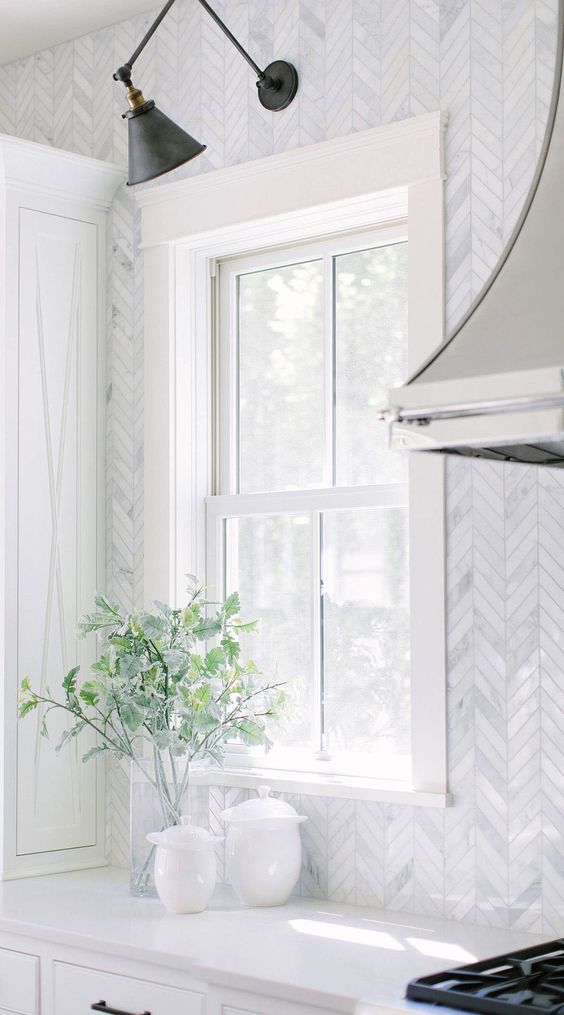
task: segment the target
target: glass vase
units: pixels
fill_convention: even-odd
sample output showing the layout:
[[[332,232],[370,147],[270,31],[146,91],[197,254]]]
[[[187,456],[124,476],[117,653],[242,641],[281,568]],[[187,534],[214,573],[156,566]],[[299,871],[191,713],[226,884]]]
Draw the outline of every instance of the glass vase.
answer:
[[[186,757],[174,759],[168,751],[160,752],[155,750],[152,756],[137,759],[131,763],[130,804],[130,892],[136,896],[157,896],[154,880],[154,859],[156,847],[147,841],[146,835],[181,823],[182,815],[189,815],[189,761]]]

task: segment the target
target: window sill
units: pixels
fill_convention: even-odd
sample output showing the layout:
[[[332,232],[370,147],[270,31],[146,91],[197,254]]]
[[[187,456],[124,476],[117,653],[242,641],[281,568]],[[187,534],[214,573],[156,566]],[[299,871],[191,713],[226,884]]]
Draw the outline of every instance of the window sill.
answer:
[[[194,772],[191,779],[193,785],[234,787],[254,790],[261,785],[268,784],[276,792],[305,794],[379,802],[438,808],[445,808],[452,805],[453,799],[451,793],[416,790],[407,783],[400,782],[396,783],[368,778],[254,768],[239,769],[231,767],[226,769],[210,769]]]

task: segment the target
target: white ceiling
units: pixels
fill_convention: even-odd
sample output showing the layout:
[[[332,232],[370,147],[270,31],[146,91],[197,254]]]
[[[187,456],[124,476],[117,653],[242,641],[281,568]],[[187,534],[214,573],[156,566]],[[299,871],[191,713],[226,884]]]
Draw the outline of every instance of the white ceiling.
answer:
[[[19,58],[123,20],[134,14],[146,11],[159,5],[159,0],[88,0],[0,0],[0,65],[9,63]]]

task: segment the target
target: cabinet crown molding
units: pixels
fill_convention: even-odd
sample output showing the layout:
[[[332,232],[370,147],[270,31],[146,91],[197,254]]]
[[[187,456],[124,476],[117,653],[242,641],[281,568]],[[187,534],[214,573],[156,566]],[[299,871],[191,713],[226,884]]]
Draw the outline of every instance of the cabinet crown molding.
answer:
[[[12,189],[41,192],[41,194],[83,201],[105,212],[110,207],[117,188],[126,178],[126,169],[111,163],[0,133],[0,190]]]

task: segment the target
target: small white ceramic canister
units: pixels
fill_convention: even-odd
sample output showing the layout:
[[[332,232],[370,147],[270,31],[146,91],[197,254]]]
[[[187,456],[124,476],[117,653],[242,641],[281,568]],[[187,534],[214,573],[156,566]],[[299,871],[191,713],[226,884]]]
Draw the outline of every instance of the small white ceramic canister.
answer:
[[[298,879],[301,866],[301,843],[299,825],[308,818],[299,815],[291,805],[281,800],[269,797],[271,787],[263,786],[258,788],[258,797],[244,802],[223,812],[222,817],[228,827],[226,846],[226,861],[227,875],[241,901],[251,906],[279,906],[286,902]]]
[[[181,825],[170,827],[160,832],[155,832],[147,834],[147,840],[157,846],[154,867],[155,882],[158,894],[166,909],[172,913],[195,913],[203,911],[207,906],[216,885],[216,857],[214,848],[216,844],[223,841],[223,837],[211,835],[206,829],[191,825],[189,817],[183,817]]]

